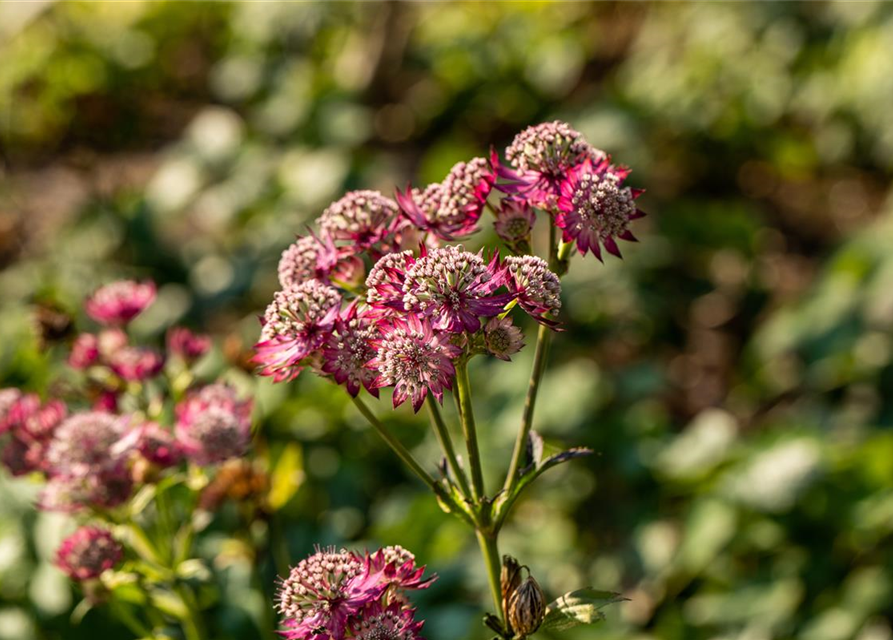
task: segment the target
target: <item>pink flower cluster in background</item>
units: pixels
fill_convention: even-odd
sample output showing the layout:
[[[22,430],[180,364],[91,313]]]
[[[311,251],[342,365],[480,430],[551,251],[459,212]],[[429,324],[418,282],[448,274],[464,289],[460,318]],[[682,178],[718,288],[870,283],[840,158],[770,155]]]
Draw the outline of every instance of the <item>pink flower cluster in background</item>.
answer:
[[[550,122],[528,128],[517,136],[505,152],[510,165],[503,165],[496,153],[456,164],[442,182],[396,192],[396,201],[376,191],[352,191],[328,207],[319,218],[320,231],[301,237],[283,252],[279,267],[280,289],[263,315],[261,337],[255,347],[259,372],[279,382],[295,379],[306,367],[343,385],[355,397],[362,387],[376,397],[380,388],[392,386],[394,407],[408,400],[418,412],[429,392],[441,402],[444,390],[451,389],[457,358],[485,353],[507,360],[523,346],[523,336],[509,314],[516,308],[553,329],[561,306],[559,279],[546,261],[528,254],[538,210],[546,213],[566,244],[575,243],[578,251],[602,259],[601,248],[619,257],[617,239],[636,240],[628,228],[631,221],[643,215],[634,203],[642,191],[623,186],[629,170],[611,164],[610,158],[564,122]],[[503,259],[496,250],[469,252],[461,245],[443,244],[475,234],[488,207],[493,213],[495,230],[510,255]],[[495,194],[503,194],[495,205],[488,200]]]
[[[278,609],[283,618],[283,636],[289,640],[341,640],[345,638],[372,640],[395,638],[402,640],[419,640],[423,621],[415,621],[415,611],[407,600],[406,591],[428,588],[436,576],[424,579],[424,567],[417,566],[413,554],[397,545],[381,549],[373,554],[359,554],[342,549],[338,551],[333,547],[322,549],[298,563],[281,583],[277,598]]]

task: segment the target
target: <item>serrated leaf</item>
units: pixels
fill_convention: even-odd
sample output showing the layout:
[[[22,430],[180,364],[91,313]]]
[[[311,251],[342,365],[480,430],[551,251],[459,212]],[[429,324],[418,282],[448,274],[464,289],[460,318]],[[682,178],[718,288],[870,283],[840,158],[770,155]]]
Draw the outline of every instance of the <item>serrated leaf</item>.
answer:
[[[594,624],[604,619],[601,609],[611,604],[626,600],[617,593],[596,590],[591,588],[584,588],[566,594],[553,601],[547,608],[541,628],[550,630],[561,631],[585,624]]]

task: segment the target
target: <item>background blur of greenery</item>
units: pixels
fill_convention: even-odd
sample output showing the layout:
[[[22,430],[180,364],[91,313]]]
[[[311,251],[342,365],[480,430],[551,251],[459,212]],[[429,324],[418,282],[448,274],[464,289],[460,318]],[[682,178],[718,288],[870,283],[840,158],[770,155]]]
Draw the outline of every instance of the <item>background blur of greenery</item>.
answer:
[[[223,346],[205,366],[256,392],[263,449],[278,468],[277,502],[294,561],[316,542],[405,545],[442,576],[420,602],[431,640],[486,638],[479,615],[487,594],[472,539],[458,522],[445,517],[360,421],[340,390],[308,376],[276,389],[237,367],[257,333],[256,317],[276,287],[276,261],[291,238],[345,190],[440,180],[453,162],[503,146],[526,125],[560,116],[634,170],[630,183],[648,189],[641,206],[651,213],[635,231],[642,243],[624,246],[625,261],[576,261],[566,285],[564,319],[570,329],[556,340],[536,426],[551,442],[591,446],[598,455],[550,473],[517,510],[502,549],[527,563],[552,597],[583,584],[622,591],[631,601],[609,611],[607,623],[570,638],[889,640],[893,635],[893,208],[888,187],[893,165],[893,3],[614,4],[353,4],[41,3],[0,3],[0,385],[43,389],[58,373],[46,361],[65,347],[40,343],[35,317],[74,311],[89,289],[116,276],[152,277],[161,284],[160,303],[136,324],[138,332],[157,337],[175,320],[214,332]],[[33,512],[29,482],[0,482],[0,639],[127,637],[102,611],[91,612],[78,628],[68,622],[75,593],[48,563],[61,519]],[[501,473],[509,455],[532,349],[509,363],[476,361],[473,369],[487,462]],[[206,541],[223,597],[214,609],[234,638],[258,638],[252,622],[262,604],[246,597],[245,561],[218,536]],[[435,445],[425,424],[405,410],[387,417],[428,462],[435,462]]]

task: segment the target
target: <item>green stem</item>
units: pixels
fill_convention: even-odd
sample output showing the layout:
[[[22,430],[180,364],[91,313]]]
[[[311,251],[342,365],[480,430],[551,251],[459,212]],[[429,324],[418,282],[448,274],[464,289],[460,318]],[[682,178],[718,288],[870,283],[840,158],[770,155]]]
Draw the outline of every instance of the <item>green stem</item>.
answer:
[[[449,431],[444,421],[440,407],[433,395],[429,394],[427,398],[427,405],[436,436],[453,474],[460,486],[461,491],[466,498],[471,495],[471,490],[465,473],[459,463],[452,441]]]
[[[469,382],[466,359],[461,359],[456,365],[456,379],[461,415],[464,436],[469,457],[469,465],[471,470],[472,486],[472,497],[478,503],[485,493],[481,462],[478,446],[475,422],[471,400],[470,382]]]
[[[531,429],[536,401],[540,382],[544,373],[549,344],[552,332],[546,325],[539,325],[533,367],[526,396],[520,429],[517,436],[509,469],[504,486],[506,493],[510,494],[519,480],[518,474],[524,454],[526,450],[528,437]]]
[[[186,614],[182,620],[182,626],[186,640],[205,640],[206,636],[197,601],[191,589],[186,585],[176,587],[176,591],[182,600],[185,606]]]
[[[407,448],[398,440],[394,437],[372,412],[362,399],[358,397],[351,397],[354,403],[362,414],[378,433],[407,466],[427,485],[436,491],[439,487],[436,481],[421,465]]]
[[[141,638],[148,638],[153,636],[152,631],[137,618],[123,603],[112,597],[109,601],[111,608],[115,615],[128,629],[132,633]]]
[[[497,533],[488,535],[479,530],[476,530],[476,535],[484,562],[486,566],[488,581],[496,612],[500,620],[504,623],[505,618],[502,608],[501,581],[500,577],[501,571],[501,563],[497,541]]]

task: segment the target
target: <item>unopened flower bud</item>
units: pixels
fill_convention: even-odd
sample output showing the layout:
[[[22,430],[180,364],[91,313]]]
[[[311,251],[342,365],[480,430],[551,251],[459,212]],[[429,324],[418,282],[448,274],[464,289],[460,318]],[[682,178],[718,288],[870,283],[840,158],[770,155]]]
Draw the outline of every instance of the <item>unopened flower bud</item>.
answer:
[[[521,567],[516,559],[509,555],[503,555],[500,579],[502,600],[502,611],[507,612],[510,599],[514,592],[521,583]]]
[[[544,594],[534,577],[530,576],[518,586],[511,595],[507,611],[507,618],[516,635],[521,638],[531,635],[538,629],[544,618],[546,607],[546,602]]]

